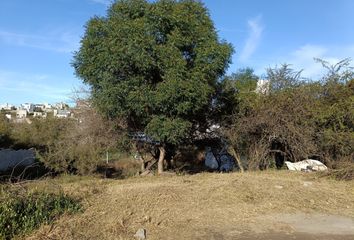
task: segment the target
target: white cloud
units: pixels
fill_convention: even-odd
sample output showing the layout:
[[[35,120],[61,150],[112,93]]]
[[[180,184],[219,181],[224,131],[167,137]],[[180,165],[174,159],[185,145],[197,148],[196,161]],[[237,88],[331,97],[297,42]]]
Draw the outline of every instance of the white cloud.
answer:
[[[80,39],[78,35],[73,33],[69,31],[61,31],[57,30],[39,34],[35,35],[36,34],[26,34],[6,31],[0,30],[0,42],[3,42],[5,44],[14,46],[27,47],[58,52],[68,53],[72,52],[78,48]]]
[[[302,77],[313,79],[319,79],[326,72],[322,65],[314,60],[314,58],[319,58],[324,60],[332,64],[336,64],[341,60],[345,58],[352,58],[354,61],[354,49],[353,45],[345,46],[330,46],[311,44],[306,44],[299,47],[288,54],[282,57],[273,57],[273,59],[278,59],[272,62],[268,61],[270,65],[260,67],[256,71],[257,75],[258,74],[264,73],[266,68],[270,67],[274,67],[281,64],[291,64],[291,68],[295,70],[303,70]]]
[[[322,66],[314,61],[314,58],[325,58],[327,61],[330,60],[330,62],[336,62],[340,59],[333,58],[332,56],[329,60],[328,54],[327,56],[329,49],[323,46],[313,45],[306,44],[308,45],[306,45],[302,46],[291,53],[290,60],[289,58],[289,63],[293,65],[296,69],[303,69],[302,75],[305,77],[314,78],[316,78],[323,73],[323,69]]]
[[[260,42],[264,28],[262,25],[261,21],[262,19],[261,15],[260,15],[255,18],[248,20],[249,36],[241,53],[240,57],[240,61],[243,62],[247,61],[250,58],[257,48]]]

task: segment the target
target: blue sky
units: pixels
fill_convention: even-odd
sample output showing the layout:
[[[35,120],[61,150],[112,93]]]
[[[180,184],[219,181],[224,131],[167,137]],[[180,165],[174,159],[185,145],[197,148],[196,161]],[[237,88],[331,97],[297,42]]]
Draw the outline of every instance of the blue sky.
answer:
[[[354,22],[351,17],[354,10],[354,0],[299,0],[293,1],[271,0],[203,0],[209,11],[221,38],[233,44],[235,51],[233,58],[233,63],[228,70],[228,74],[244,67],[253,67],[258,75],[264,74],[266,68],[285,63],[292,64],[295,69],[304,69],[304,77],[317,78],[321,72],[321,66],[313,61],[314,57],[322,58],[334,63],[346,57],[354,58]],[[70,63],[72,59],[72,52],[78,49],[80,40],[84,30],[83,26],[89,18],[95,15],[104,15],[110,0],[0,0],[0,103],[6,103],[19,104],[25,102],[46,102],[53,103],[61,101],[69,102],[73,89],[78,88],[82,85],[81,81],[75,77]]]

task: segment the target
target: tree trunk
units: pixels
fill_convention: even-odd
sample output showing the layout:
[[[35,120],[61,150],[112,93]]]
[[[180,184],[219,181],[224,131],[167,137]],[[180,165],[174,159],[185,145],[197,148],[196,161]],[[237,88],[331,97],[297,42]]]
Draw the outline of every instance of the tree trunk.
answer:
[[[158,174],[159,174],[163,173],[164,169],[164,162],[165,154],[166,152],[164,147],[162,146],[159,147],[160,155],[159,153],[158,168]]]
[[[231,147],[231,153],[234,157],[236,160],[241,172],[243,173],[244,171],[244,169],[241,162],[239,155],[238,155],[233,147]]]
[[[141,160],[141,172],[144,172],[146,170],[145,167],[145,162],[143,158],[141,158],[140,162]]]
[[[143,156],[140,151],[140,146],[139,148],[138,144],[133,145],[135,146],[134,151],[135,149],[136,154],[139,154],[139,158],[141,159],[137,159],[140,161],[141,167],[141,172],[144,172],[146,170],[145,167],[146,163],[145,165],[145,160]]]

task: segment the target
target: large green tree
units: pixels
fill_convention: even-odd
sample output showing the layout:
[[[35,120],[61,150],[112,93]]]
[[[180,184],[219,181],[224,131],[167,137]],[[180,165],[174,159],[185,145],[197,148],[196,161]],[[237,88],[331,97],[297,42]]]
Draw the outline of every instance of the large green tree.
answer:
[[[88,21],[85,33],[81,41],[81,49],[75,53],[73,64],[76,73],[83,81],[91,86],[93,103],[105,116],[113,118],[118,117],[126,120],[129,131],[143,131],[156,140],[161,142],[158,172],[162,172],[165,149],[166,144],[178,145],[191,138],[196,132],[205,130],[208,123],[208,118],[216,92],[219,80],[230,62],[232,51],[231,45],[219,39],[207,9],[200,1],[186,0],[163,0],[152,2],[144,0],[118,0],[110,6],[105,17],[94,17]]]

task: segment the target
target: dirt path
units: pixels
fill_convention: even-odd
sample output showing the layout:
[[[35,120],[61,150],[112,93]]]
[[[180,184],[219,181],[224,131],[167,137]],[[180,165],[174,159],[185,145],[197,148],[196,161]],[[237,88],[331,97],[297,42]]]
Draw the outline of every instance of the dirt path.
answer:
[[[217,240],[230,239],[354,239],[354,182],[340,182],[323,179],[318,179],[313,175],[308,175],[284,172],[263,172],[265,173],[225,174],[200,174],[192,176],[156,177],[137,178],[109,183],[105,190],[88,198],[85,205],[86,210],[81,214],[61,218],[55,225],[43,227],[28,239],[132,239],[136,231],[141,227],[147,230],[147,239],[177,240],[182,239],[213,239]]]
[[[239,237],[243,239],[302,239],[307,240],[316,239],[320,240],[341,239],[354,239],[354,220],[353,218],[334,215],[311,213],[309,214],[299,213],[293,214],[276,214],[259,217],[257,220],[260,227],[256,226],[255,231],[261,230],[263,233],[253,233]]]

